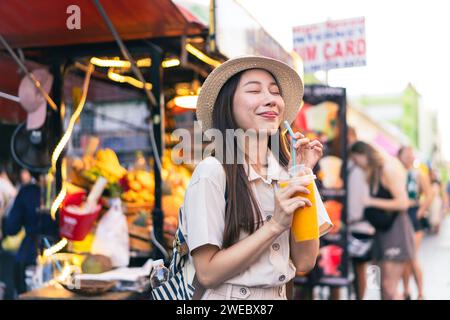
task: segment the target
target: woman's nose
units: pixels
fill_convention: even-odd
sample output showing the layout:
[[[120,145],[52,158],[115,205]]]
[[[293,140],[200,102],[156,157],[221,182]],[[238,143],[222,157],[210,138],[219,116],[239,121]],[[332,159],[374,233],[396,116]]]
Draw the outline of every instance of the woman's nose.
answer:
[[[264,99],[264,103],[262,103],[266,106],[268,106],[272,107],[276,105],[275,97],[269,92],[268,91],[265,95]]]

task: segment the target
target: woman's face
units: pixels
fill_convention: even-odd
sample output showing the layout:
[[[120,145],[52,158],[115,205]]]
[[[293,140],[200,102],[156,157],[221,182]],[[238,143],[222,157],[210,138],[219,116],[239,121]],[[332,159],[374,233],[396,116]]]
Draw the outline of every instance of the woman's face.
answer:
[[[285,104],[280,94],[280,90],[271,74],[264,70],[258,69],[254,69],[243,72],[233,98],[233,114],[239,128],[246,130],[250,129],[261,130],[267,130],[270,134],[274,134],[278,129],[282,121],[285,110]]]
[[[413,167],[415,158],[414,155],[413,149],[408,147],[404,149],[399,156],[400,161],[402,162],[405,167],[405,168],[409,169]]]
[[[352,158],[356,165],[360,167],[362,169],[367,169],[368,167],[368,159],[366,155],[365,154],[361,154],[353,153],[352,156]]]

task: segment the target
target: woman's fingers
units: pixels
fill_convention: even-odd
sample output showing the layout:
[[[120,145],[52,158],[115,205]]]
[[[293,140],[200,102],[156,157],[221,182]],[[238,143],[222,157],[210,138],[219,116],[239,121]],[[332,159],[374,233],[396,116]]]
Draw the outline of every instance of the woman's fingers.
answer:
[[[295,139],[300,139],[305,137],[302,133],[298,132],[297,131],[294,135]]]
[[[290,198],[296,193],[308,194],[311,192],[303,185],[289,185],[286,187],[281,189],[277,194],[279,200],[289,199]]]
[[[308,145],[310,143],[310,139],[306,138],[301,138],[303,139],[296,140],[295,145],[294,143],[294,148],[297,149],[298,149],[302,146]]]
[[[298,196],[297,196],[285,201],[287,202],[286,203],[290,204],[288,205],[295,204],[301,202],[305,205],[310,206],[312,206],[312,204],[310,200],[304,197]]]
[[[310,142],[309,145],[310,148],[316,147],[323,148],[323,147],[322,143],[318,140],[314,140]]]
[[[283,203],[282,204],[281,206],[285,212],[289,213],[293,213],[296,209],[307,206],[312,206],[311,202],[307,199],[302,197],[294,197],[294,198],[287,200]]]

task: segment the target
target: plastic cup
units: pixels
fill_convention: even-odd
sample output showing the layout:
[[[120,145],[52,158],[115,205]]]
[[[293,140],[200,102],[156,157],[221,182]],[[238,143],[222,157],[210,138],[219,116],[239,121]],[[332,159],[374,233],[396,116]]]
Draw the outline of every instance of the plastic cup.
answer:
[[[310,207],[307,206],[296,209],[293,216],[292,231],[296,242],[311,240],[319,238],[319,230],[317,212],[317,207],[314,186],[315,175],[311,174],[305,174],[294,177],[284,180],[280,180],[278,184],[282,188],[286,187],[289,185],[305,185],[307,182],[306,188],[311,192],[308,194],[297,192],[291,197],[299,196],[306,198],[311,202],[312,206]],[[300,170],[300,174],[302,174]]]

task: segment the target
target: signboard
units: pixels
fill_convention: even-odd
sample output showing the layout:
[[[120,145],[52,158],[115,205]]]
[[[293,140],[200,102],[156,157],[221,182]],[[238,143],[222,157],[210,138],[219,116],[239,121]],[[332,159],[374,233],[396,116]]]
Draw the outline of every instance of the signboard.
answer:
[[[305,86],[304,105],[293,122],[293,127],[311,139],[319,139],[324,146],[324,154],[322,158],[313,170],[318,178],[317,184],[325,206],[334,226],[330,232],[320,239],[321,245],[319,257],[315,267],[310,273],[303,277],[297,277],[293,283],[311,288],[317,285],[340,286],[345,286],[349,284],[348,246],[347,237],[347,146],[346,97],[346,89],[319,85]]]
[[[328,21],[323,23],[294,27],[293,30],[294,51],[302,57],[304,64],[304,69],[305,73],[312,73],[321,70],[362,66],[366,66],[365,17],[360,17],[344,20]]]
[[[235,1],[231,0],[215,0],[214,15],[214,27],[215,33],[214,38],[217,51],[229,58],[247,54],[267,56],[284,62],[295,69],[296,65],[292,56],[270,35],[261,26],[244,8]]]

